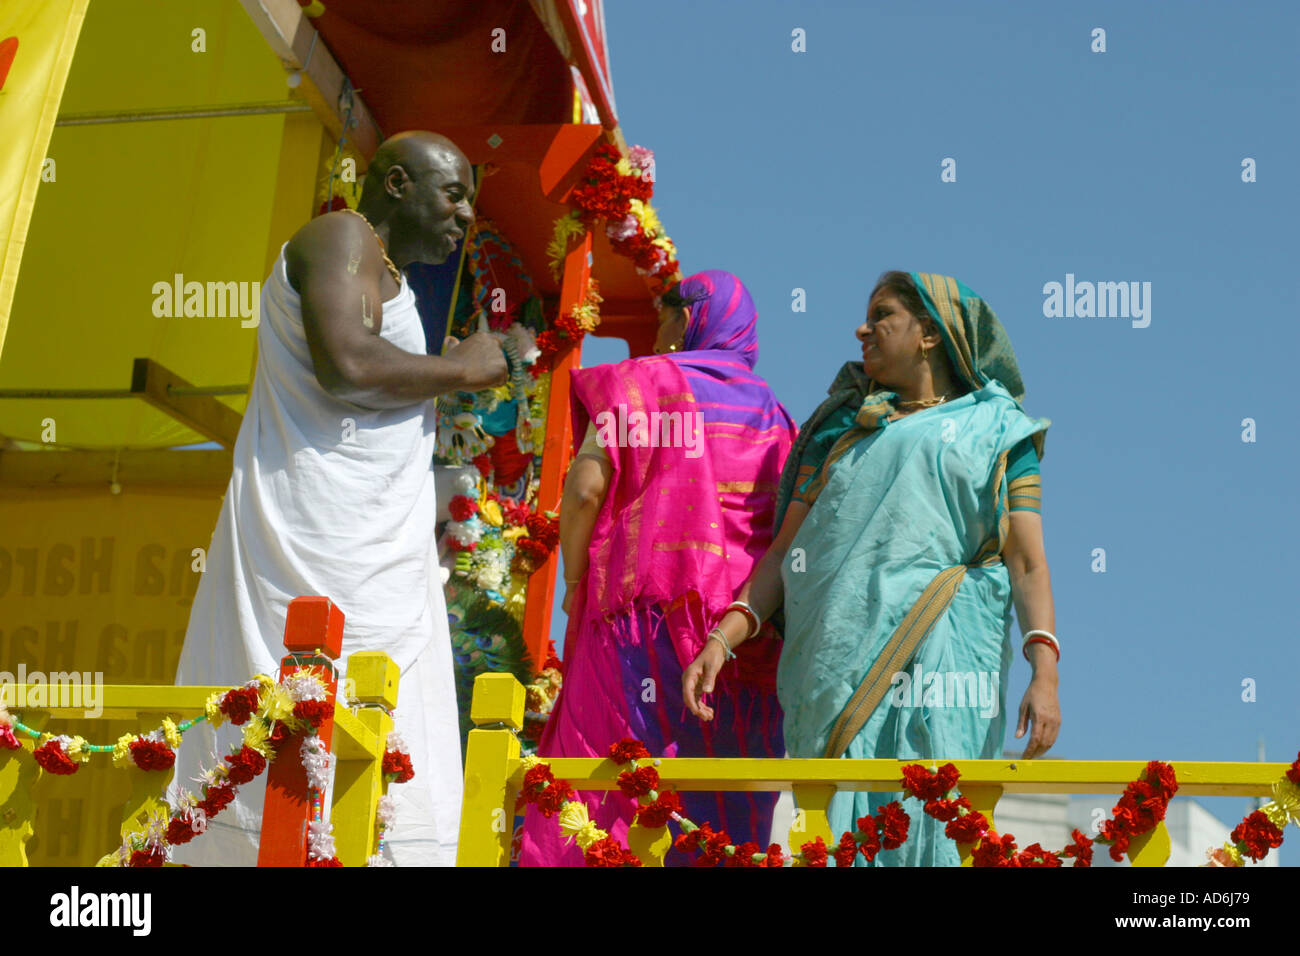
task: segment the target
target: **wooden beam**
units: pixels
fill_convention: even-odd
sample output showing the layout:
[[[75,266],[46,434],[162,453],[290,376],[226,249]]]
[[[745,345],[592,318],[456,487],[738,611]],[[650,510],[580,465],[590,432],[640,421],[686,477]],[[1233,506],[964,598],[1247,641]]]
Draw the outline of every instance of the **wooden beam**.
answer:
[[[199,449],[162,449],[158,450],[75,450],[0,450],[0,487],[47,489],[91,486],[108,487],[115,479],[119,485],[177,486],[220,493],[227,486],[233,467],[232,453],[227,450]]]
[[[152,405],[211,440],[218,442],[227,448],[233,448],[242,418],[240,414],[210,395],[196,395],[172,394],[171,388],[186,389],[194,386],[152,359],[138,358],[134,360],[131,391]]]
[[[293,92],[307,102],[336,141],[343,135],[345,108],[340,108],[340,97],[345,88],[346,75],[318,33],[295,0],[240,0],[241,4],[288,72],[299,74],[301,81]],[[352,128],[347,133],[348,140],[359,155],[358,172],[363,170],[385,137],[362,98],[353,92]]]
[[[564,480],[573,449],[572,424],[569,405],[571,370],[578,367],[581,345],[570,351],[558,362],[551,375],[542,463],[536,505],[537,512],[559,509]],[[546,661],[559,558],[558,547],[529,579],[523,625],[523,637],[535,670],[540,671]],[[592,234],[588,231],[569,251],[565,258],[560,301],[558,314],[564,314],[581,302],[585,294],[591,269]]]

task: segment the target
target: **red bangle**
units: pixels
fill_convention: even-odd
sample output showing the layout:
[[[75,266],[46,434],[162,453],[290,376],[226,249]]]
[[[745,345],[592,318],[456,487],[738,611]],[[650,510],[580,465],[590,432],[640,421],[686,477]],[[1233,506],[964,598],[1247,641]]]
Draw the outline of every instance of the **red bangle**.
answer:
[[[724,612],[724,615],[733,610],[739,611],[747,619],[749,626],[746,636],[746,640],[750,639],[757,635],[761,629],[762,623],[758,617],[757,613],[748,605],[743,602],[737,601],[729,605]]]
[[[1034,636],[1024,643],[1025,655],[1028,659],[1027,650],[1028,645],[1034,643],[1042,643],[1047,645],[1052,648],[1056,656],[1056,659],[1059,663],[1060,653],[1055,644],[1046,638],[1039,636]]]

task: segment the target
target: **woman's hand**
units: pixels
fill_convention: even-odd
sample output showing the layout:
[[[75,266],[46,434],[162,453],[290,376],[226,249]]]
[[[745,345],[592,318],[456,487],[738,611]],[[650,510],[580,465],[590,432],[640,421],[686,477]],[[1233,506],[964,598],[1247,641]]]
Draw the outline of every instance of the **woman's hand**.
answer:
[[[573,597],[574,585],[566,582],[565,586],[565,590],[562,602],[562,609],[567,616],[570,612],[570,609]]]
[[[1058,734],[1061,721],[1056,681],[1053,677],[1035,677],[1031,680],[1020,705],[1016,738],[1024,737],[1027,721],[1032,721],[1032,731],[1022,759],[1031,759],[1044,753],[1054,744]]]
[[[705,646],[683,674],[683,698],[690,712],[704,721],[713,720],[714,712],[712,708],[702,703],[701,697],[705,694],[713,693],[715,679],[725,661],[725,655],[719,641],[711,638],[706,641]]]

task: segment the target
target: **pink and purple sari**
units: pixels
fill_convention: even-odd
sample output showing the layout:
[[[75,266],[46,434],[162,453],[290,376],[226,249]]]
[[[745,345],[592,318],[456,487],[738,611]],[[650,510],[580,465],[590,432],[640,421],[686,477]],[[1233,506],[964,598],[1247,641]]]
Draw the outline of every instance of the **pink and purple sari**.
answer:
[[[798,429],[754,367],[757,356],[756,314],[750,295],[735,276],[711,270],[683,280],[679,292],[688,299],[706,296],[693,304],[683,351],[572,372],[573,435],[581,437],[602,412],[644,413],[649,423],[663,422],[662,413],[681,412],[683,422],[702,421],[703,438],[693,446],[650,441],[629,427],[627,443],[606,446],[613,472],[589,548],[589,569],[574,594],[565,640],[564,684],[538,746],[542,757],[605,757],[609,746],[626,736],[642,740],[654,755],[668,757],[783,757],[782,713],[775,695],[775,673],[780,644],[770,626],[740,647],[715,684],[712,722],[691,716],[682,699],[681,677],[770,543],[779,479]],[[727,830],[737,844],[749,841],[767,847],[776,794],[681,792],[687,818]],[[528,807],[519,862],[523,865],[582,865],[582,852],[560,834],[558,822]],[[624,843],[637,801],[617,791],[579,793],[596,824]],[[673,849],[666,862],[680,864],[686,858]]]

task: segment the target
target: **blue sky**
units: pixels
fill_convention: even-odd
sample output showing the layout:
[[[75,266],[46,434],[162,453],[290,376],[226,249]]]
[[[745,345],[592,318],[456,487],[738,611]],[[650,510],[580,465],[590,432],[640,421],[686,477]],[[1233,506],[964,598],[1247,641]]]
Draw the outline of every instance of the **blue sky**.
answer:
[[[742,277],[759,307],[760,372],[798,421],[811,413],[841,363],[860,357],[853,336],[875,278],[887,268],[954,275],[990,303],[1010,333],[1027,386],[1026,410],[1052,420],[1043,465],[1045,534],[1062,649],[1060,694],[1064,722],[1053,756],[1080,759],[1253,760],[1262,737],[1270,760],[1293,760],[1300,749],[1300,657],[1295,620],[1298,431],[1289,392],[1300,342],[1296,313],[1300,64],[1300,7],[1287,3],[788,3],[661,0],[654,5],[609,3],[606,12],[614,87],[626,138],[656,151],[658,184],[654,202],[688,272],[720,267]],[[1044,284],[1074,281],[1151,283],[1150,325],[1136,329],[1127,318],[1051,318],[1044,316]],[[624,343],[588,338],[584,365],[626,358]],[[1206,801],[1225,822],[1234,823],[1248,807],[1244,797]],[[1016,708],[1030,672],[1022,660],[1013,670],[1007,706]],[[790,311],[794,288],[806,289],[808,312]],[[1300,864],[1294,828],[1281,861]],[[1091,52],[1093,28],[1105,29],[1106,53]],[[944,159],[956,160],[956,183],[939,180]],[[806,53],[791,52],[793,29],[806,30]],[[1242,160],[1255,160],[1257,182],[1242,182]],[[1105,548],[1106,572],[1092,571],[1096,548]],[[1255,421],[1255,442],[1242,441],[1246,418]],[[1255,681],[1255,702],[1242,701],[1245,680]]]

